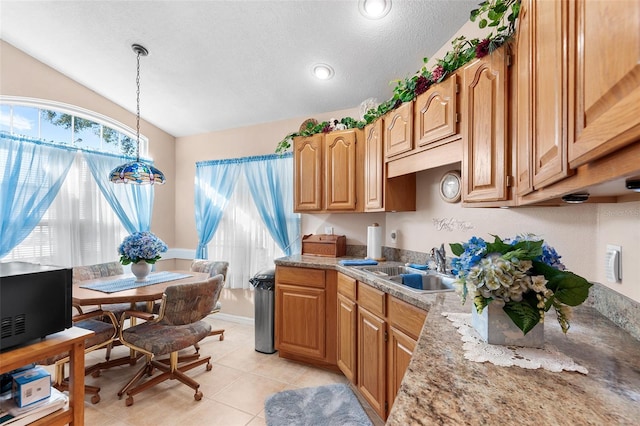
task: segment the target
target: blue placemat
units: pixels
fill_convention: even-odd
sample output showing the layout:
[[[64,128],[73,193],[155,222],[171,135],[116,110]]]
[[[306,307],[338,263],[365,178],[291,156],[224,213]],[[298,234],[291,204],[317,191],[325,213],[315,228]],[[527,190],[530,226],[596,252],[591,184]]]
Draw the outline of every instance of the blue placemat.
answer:
[[[100,291],[106,293],[112,293],[125,290],[147,286],[155,284],[177,280],[193,276],[188,274],[163,271],[150,274],[145,282],[136,282],[136,277],[123,278],[107,281],[103,281],[96,283],[81,285],[79,287]]]

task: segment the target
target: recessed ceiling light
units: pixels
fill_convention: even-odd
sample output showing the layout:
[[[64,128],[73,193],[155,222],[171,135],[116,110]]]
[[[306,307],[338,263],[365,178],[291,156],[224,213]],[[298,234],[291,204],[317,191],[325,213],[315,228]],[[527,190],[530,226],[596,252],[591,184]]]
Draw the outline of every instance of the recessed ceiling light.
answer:
[[[391,8],[391,0],[359,0],[359,9],[361,14],[365,17],[373,20],[382,18],[388,14]]]
[[[313,75],[317,78],[322,80],[326,80],[331,79],[334,75],[334,71],[332,67],[326,64],[321,63],[319,64],[315,64],[312,69]]]

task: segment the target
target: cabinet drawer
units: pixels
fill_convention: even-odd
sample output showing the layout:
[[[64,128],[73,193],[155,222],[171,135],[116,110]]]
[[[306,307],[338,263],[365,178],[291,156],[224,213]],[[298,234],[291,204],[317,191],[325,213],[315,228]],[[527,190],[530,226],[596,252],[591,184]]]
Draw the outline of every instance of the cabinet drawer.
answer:
[[[370,286],[369,285],[358,282],[357,291],[357,300],[358,304],[373,313],[382,317],[386,316],[385,301],[385,293]]]
[[[356,280],[342,273],[338,273],[337,288],[338,293],[344,296],[353,301],[356,301]]]
[[[394,297],[389,297],[388,312],[388,320],[391,325],[401,330],[414,339],[418,339],[426,318],[426,312],[407,303]]]
[[[276,281],[282,284],[301,285],[307,287],[325,288],[325,271],[320,269],[314,269],[282,266],[278,266],[276,270]]]

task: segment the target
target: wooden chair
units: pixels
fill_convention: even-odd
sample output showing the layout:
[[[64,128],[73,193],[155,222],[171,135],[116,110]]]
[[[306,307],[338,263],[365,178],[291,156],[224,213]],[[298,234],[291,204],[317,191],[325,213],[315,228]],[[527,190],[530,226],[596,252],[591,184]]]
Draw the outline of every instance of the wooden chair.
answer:
[[[73,267],[72,272],[72,281],[74,285],[78,285],[85,281],[100,278],[120,275],[124,274],[124,269],[119,261],[114,261],[103,263],[90,265],[78,266]],[[87,369],[87,374],[91,374],[94,377],[99,377],[101,370],[127,364],[134,365],[139,357],[132,353],[129,356],[111,359],[111,353],[112,347],[120,344],[119,339],[114,339],[106,348],[105,361],[94,365]],[[111,312],[115,316],[117,325],[123,312],[132,309],[130,304],[119,303],[121,304],[111,304],[96,306],[99,310]],[[146,303],[140,303],[136,305],[136,309],[141,310],[146,310]],[[83,307],[76,307],[81,314]]]
[[[226,282],[227,271],[228,273],[229,262],[223,261],[213,261],[201,259],[196,259],[192,261],[190,269],[193,272],[209,273],[210,277],[220,274],[223,276],[223,287]],[[220,341],[224,340],[224,329],[211,330],[210,336],[219,335],[219,339]],[[219,300],[211,313],[218,313],[221,309],[221,304]]]
[[[85,354],[92,352],[98,349],[108,347],[113,341],[117,334],[117,322],[115,316],[110,312],[100,310],[97,310],[86,313],[82,313],[75,316],[72,319],[75,326],[93,331],[95,334],[85,340]],[[54,373],[53,386],[59,390],[64,391],[69,389],[69,381],[65,374],[65,365],[69,362],[69,358],[68,354],[58,354],[49,358],[39,361],[38,364],[45,365],[54,365]],[[91,402],[96,405],[100,400],[100,387],[85,384],[85,394],[92,394]],[[85,368],[85,375],[89,374],[93,371],[92,366]]]
[[[119,333],[121,342],[133,350],[143,353],[146,357],[146,363],[118,393],[119,398],[127,394],[126,406],[132,405],[134,395],[166,380],[176,379],[195,390],[194,398],[199,401],[203,396],[196,381],[186,375],[185,371],[206,363],[206,370],[211,371],[210,355],[201,359],[198,353],[184,358],[177,356],[180,350],[195,345],[210,333],[211,325],[203,319],[210,314],[216,303],[223,284],[223,275],[216,275],[203,282],[169,286],[165,290],[158,315],[135,311],[126,311],[120,321]],[[124,329],[124,321],[129,317],[138,317],[147,322]],[[156,361],[156,357],[168,354],[170,358]],[[154,369],[160,370],[161,374],[153,376]],[[148,376],[149,380],[139,383],[144,376]]]

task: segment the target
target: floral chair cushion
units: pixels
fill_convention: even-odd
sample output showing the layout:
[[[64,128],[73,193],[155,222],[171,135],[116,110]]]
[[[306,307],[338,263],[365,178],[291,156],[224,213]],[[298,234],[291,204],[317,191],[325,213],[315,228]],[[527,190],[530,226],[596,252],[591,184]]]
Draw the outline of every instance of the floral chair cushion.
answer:
[[[157,321],[150,321],[122,330],[122,340],[127,346],[131,345],[150,354],[161,355],[177,351],[196,344],[210,333],[212,327],[207,321],[202,321],[212,310],[215,305],[219,291],[223,284],[223,276],[219,274],[203,282],[167,286],[163,300],[163,305],[160,310],[161,314]]]
[[[117,261],[84,266],[79,266],[73,267],[72,276],[73,285],[83,281],[109,276],[120,275],[124,273],[122,265]]]
[[[191,268],[191,272],[198,272],[209,273],[211,277],[221,273],[226,281],[227,270],[228,271],[229,262],[223,261],[214,261],[199,259],[197,259],[192,261]]]

